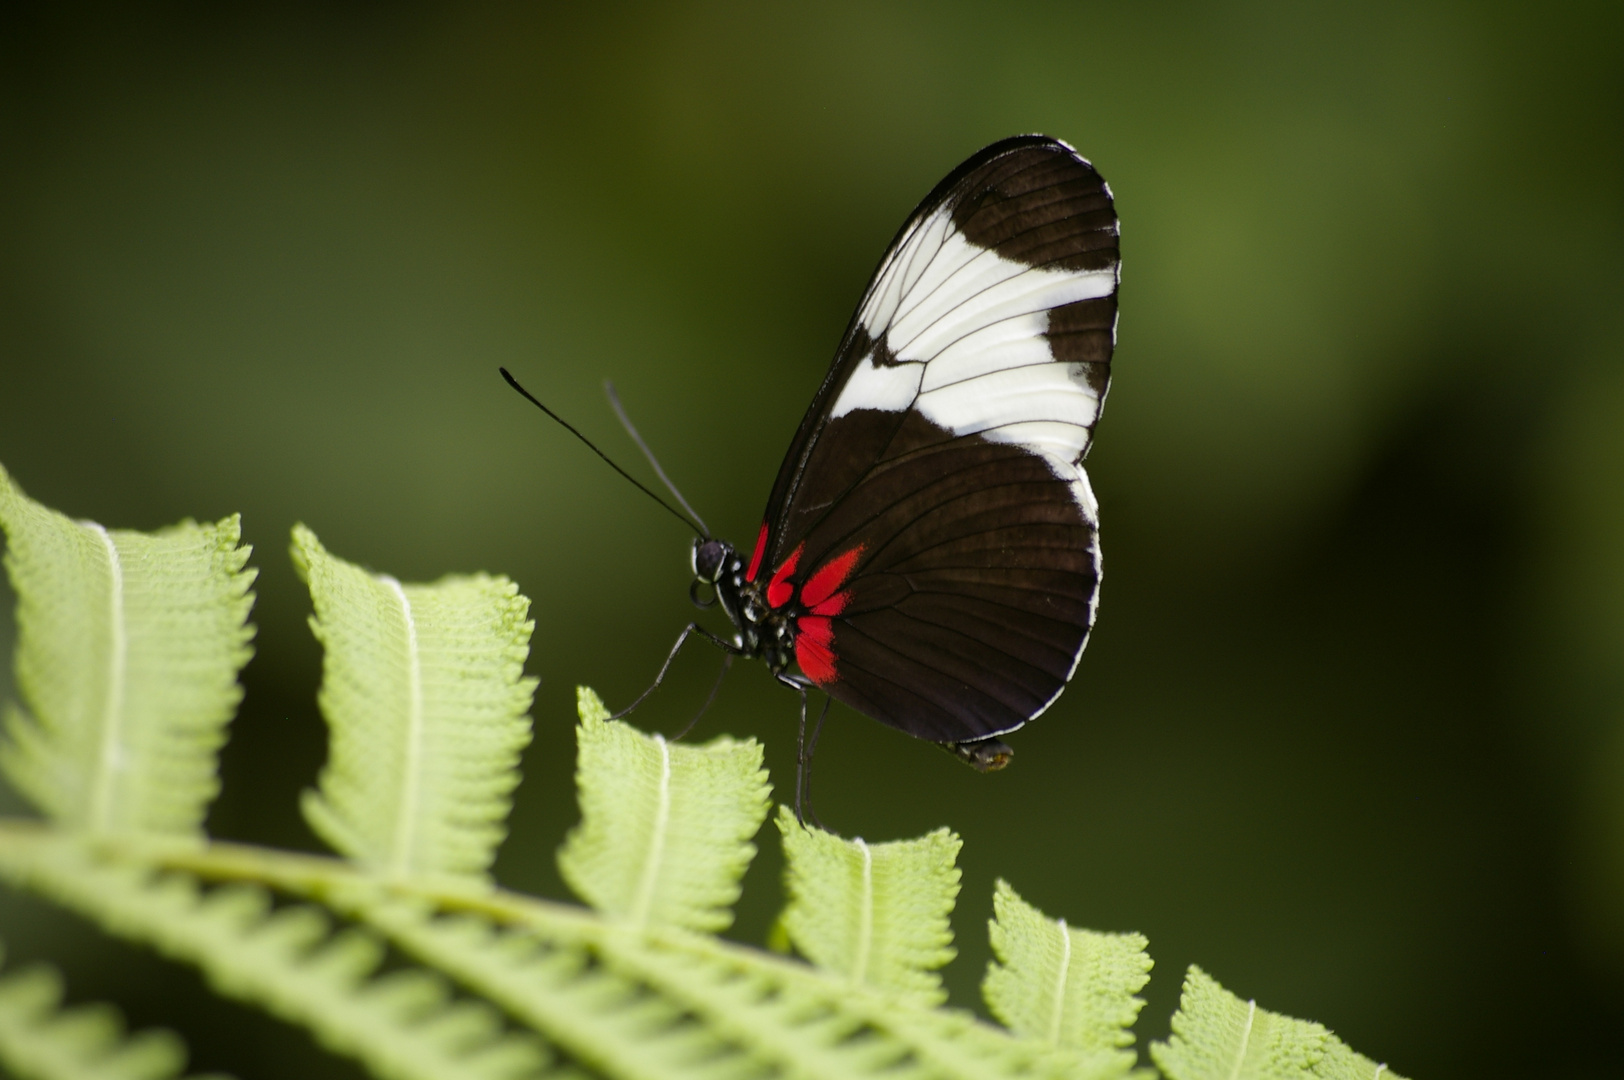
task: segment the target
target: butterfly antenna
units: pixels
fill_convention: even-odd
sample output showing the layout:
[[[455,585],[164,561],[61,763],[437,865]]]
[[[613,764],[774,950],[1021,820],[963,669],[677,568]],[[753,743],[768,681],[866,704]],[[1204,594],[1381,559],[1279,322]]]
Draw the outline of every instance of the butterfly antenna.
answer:
[[[687,513],[699,524],[704,535],[709,538],[709,531],[702,519],[686,500],[664,471],[654,455],[639,434],[622,405],[612,381],[605,380],[604,389],[609,402],[626,431],[644,455],[656,474]]]
[[[704,539],[711,538],[708,530],[686,517],[617,464],[573,426],[555,413],[524,388],[505,368],[501,367],[499,371],[510,386],[583,443],[622,476]]]

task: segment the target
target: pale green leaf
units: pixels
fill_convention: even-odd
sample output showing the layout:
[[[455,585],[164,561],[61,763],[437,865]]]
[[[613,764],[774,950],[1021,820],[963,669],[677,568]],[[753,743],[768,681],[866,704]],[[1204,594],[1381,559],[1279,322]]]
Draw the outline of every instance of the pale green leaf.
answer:
[[[455,998],[445,978],[417,967],[378,974],[387,951],[381,939],[363,930],[335,931],[327,914],[306,905],[273,909],[268,894],[256,887],[234,886],[205,891],[188,875],[157,875],[138,866],[120,865],[84,846],[47,836],[0,852],[0,869],[14,882],[36,890],[119,935],[151,945],[168,957],[200,967],[218,993],[258,1006],[288,1022],[308,1028],[327,1048],[363,1062],[373,1075],[390,1080],[518,1080],[552,1074],[553,1058],[533,1035],[509,1032],[500,1013],[482,1001]]]
[[[610,719],[600,699],[587,688],[578,690],[578,796],[583,818],[559,852],[559,868],[570,887],[593,908],[636,925],[671,926],[714,932],[730,925],[743,874],[757,850],[751,840],[765,819],[770,792],[759,743],[721,737],[699,746],[670,743]]]
[[[1124,1072],[1134,1064],[1135,1054],[1122,1050],[1133,1043],[1132,1027],[1144,1002],[1135,995],[1148,981],[1152,962],[1146,951],[1147,941],[1142,935],[1103,933],[1069,927],[1064,920],[1051,920],[1025,901],[1002,879],[995,885],[995,918],[988,924],[995,960],[989,964],[982,991],[992,1013],[1016,1034],[1077,1051],[1083,1057],[1103,1056],[1114,1058]]]
[[[197,833],[217,788],[217,754],[242,693],[236,675],[250,655],[253,570],[243,570],[250,550],[240,544],[240,523],[236,515],[211,525],[187,521],[153,534],[107,529],[91,522],[75,522],[29,499],[0,471],[0,523],[7,536],[6,567],[18,597],[15,679],[23,703],[8,710],[0,761],[13,784],[51,818],[68,826],[100,832]]]
[[[1179,1009],[1172,1021],[1172,1034],[1168,1042],[1151,1044],[1150,1054],[1169,1080],[1288,1080],[1313,1077],[1328,1080],[1400,1080],[1393,1072],[1351,1050],[1323,1025],[1269,1012],[1226,991],[1217,981],[1193,965],[1186,976]]]
[[[169,1080],[181,1073],[187,1056],[181,1040],[170,1031],[150,1030],[127,1036],[118,1011],[107,1005],[83,1005],[62,1009],[62,981],[54,970],[38,967],[5,975],[0,981],[0,1072],[24,1080]]]
[[[869,844],[859,838],[848,840],[822,830],[803,828],[787,807],[780,807],[778,823],[784,842],[788,903],[780,920],[797,950],[817,965],[841,975],[854,984],[890,991],[917,1003],[934,1004],[946,999],[937,970],[955,956],[949,919],[959,889],[960,873],[954,863],[962,841],[945,827],[913,840]]]
[[[307,792],[302,808],[313,829],[337,851],[374,871],[396,879],[426,876],[482,880],[504,835],[520,753],[530,740],[529,709],[537,682],[521,673],[533,624],[526,618],[529,602],[507,578],[481,575],[449,577],[430,585],[404,585],[385,575],[374,575],[328,553],[309,529],[295,526],[292,558],[310,589],[315,612],[310,625],[325,649],[319,702],[330,731],[329,757],[315,792]]]

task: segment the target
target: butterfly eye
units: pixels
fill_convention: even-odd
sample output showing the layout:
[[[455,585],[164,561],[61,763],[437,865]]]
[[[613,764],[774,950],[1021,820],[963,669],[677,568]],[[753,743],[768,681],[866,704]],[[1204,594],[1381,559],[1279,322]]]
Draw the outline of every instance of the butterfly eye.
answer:
[[[693,569],[697,580],[706,584],[714,584],[720,575],[722,567],[731,554],[730,547],[725,542],[716,540],[696,540],[693,547],[692,560]]]

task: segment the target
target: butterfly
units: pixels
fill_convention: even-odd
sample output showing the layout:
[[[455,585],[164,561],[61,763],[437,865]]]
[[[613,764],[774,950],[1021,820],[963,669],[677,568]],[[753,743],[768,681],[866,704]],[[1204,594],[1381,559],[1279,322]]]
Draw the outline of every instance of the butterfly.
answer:
[[[816,741],[805,742],[806,693],[815,689],[883,723],[942,746],[983,771],[1007,765],[1013,752],[1001,739],[1053,706],[1075,671],[1096,617],[1101,572],[1097,504],[1083,465],[1107,393],[1117,318],[1119,227],[1110,188],[1090,163],[1057,138],[1023,134],[988,145],[950,172],[910,214],[882,257],[781,465],[749,553],[699,527],[692,549],[692,597],[700,606],[718,605],[733,625],[731,641],[690,622],[646,695],[657,686],[685,641],[697,633],[733,656],[763,659],[777,679],[802,694],[801,781]]]

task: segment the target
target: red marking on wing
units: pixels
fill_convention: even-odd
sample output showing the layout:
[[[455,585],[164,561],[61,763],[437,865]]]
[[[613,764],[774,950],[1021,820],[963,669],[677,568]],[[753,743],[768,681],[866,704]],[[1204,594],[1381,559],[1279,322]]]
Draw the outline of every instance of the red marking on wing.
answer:
[[[797,619],[798,632],[795,640],[796,658],[803,673],[815,683],[821,686],[836,681],[835,656],[832,649],[833,629],[830,618],[814,616],[804,616]]]
[[[767,588],[766,595],[769,605],[775,608],[782,606],[792,597],[795,588],[794,584],[786,580],[795,569],[804,548],[804,541],[790,555],[776,571]]]
[[[764,521],[761,526],[745,579],[752,582],[755,580],[765,553],[768,537],[768,524]]]
[[[811,609],[812,615],[827,617],[840,615],[850,600],[850,592],[843,591],[834,594]]]
[[[821,614],[836,614],[838,610],[830,612],[818,611],[818,607],[831,597],[849,578],[866,546],[861,544],[826,563],[808,579],[801,591],[801,603]],[[844,607],[844,599],[839,606]]]

